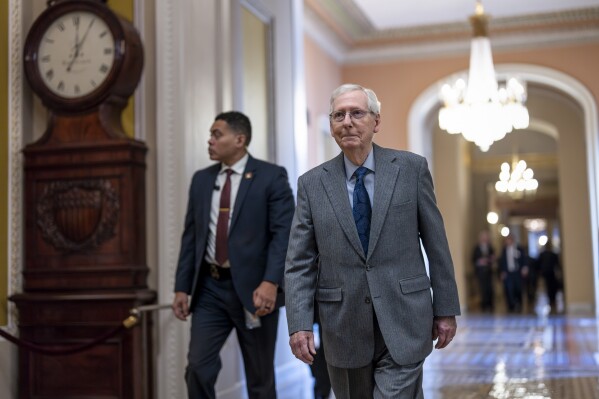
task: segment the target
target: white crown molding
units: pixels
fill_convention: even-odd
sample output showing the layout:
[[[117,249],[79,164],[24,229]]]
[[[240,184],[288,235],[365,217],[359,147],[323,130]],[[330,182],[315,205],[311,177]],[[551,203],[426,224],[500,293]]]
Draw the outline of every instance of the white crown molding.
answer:
[[[568,10],[539,14],[519,15],[507,17],[495,18],[491,15],[489,22],[489,30],[492,37],[494,33],[500,35],[505,31],[519,30],[524,31],[541,27],[573,26],[577,29],[594,26],[599,16],[599,7]],[[423,38],[435,36],[440,39],[449,35],[471,36],[472,29],[467,17],[463,21],[448,23],[428,25],[422,25],[404,28],[388,29],[377,30],[372,28],[360,36],[352,38],[357,42],[364,43],[369,41],[382,40],[399,40],[409,38]]]
[[[343,27],[348,23],[341,24],[337,21],[337,28],[340,29],[354,41],[351,45],[344,41],[339,34],[310,7],[305,7],[304,16],[304,33],[311,38],[330,56],[340,64],[346,65],[420,59],[468,53],[470,48],[470,28],[467,22],[397,29],[390,29],[379,31],[362,26],[359,37]],[[592,8],[554,13],[495,19],[490,26],[493,51],[521,50],[599,41],[599,29],[595,22],[599,16],[599,8]],[[348,21],[353,19],[345,16]],[[351,3],[345,0],[336,0]]]
[[[349,65],[356,64],[384,62],[400,60],[408,60],[434,58],[470,53],[470,40],[456,40],[445,42],[432,42],[416,44],[381,46],[357,50],[350,50],[342,56],[343,64]],[[515,50],[537,49],[541,47],[552,47],[580,43],[599,42],[599,27],[585,30],[567,31],[557,31],[526,33],[491,38],[492,47],[494,52],[499,52]]]
[[[466,14],[462,19],[452,22],[421,24],[412,26],[378,29],[364,14],[354,0],[306,0],[307,8],[313,9],[322,18],[336,30],[346,36],[351,42],[365,44],[372,41],[381,40],[402,40],[408,38],[424,38],[435,36],[441,40],[449,35],[470,36],[471,28]],[[554,26],[571,24],[579,27],[584,24],[593,25],[599,17],[599,7],[575,8],[553,11],[495,17],[492,12],[489,16],[489,26],[491,32],[498,32],[504,30],[525,29],[542,26]]]

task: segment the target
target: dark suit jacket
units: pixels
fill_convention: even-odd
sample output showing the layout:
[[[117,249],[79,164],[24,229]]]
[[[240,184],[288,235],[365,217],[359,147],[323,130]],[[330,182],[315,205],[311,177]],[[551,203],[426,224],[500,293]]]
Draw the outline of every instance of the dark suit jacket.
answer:
[[[285,258],[291,222],[294,210],[294,199],[288,180],[286,170],[282,167],[256,159],[250,156],[245,169],[236,198],[229,230],[228,243],[228,251],[233,283],[237,294],[244,306],[253,313],[255,309],[253,302],[253,292],[263,280],[278,284],[282,289]],[[191,295],[191,310],[197,293],[201,266],[205,255],[209,230],[211,200],[217,176],[221,168],[220,163],[196,172],[193,176],[189,192],[189,199],[176,276],[175,291],[185,292]],[[280,288],[276,306],[280,306],[285,302]]]
[[[521,271],[523,267],[527,265],[527,255],[522,247],[516,244],[516,249],[514,258],[514,262],[516,269],[513,271]],[[503,247],[501,256],[499,260],[499,271],[508,273],[507,254],[507,250],[505,246]]]
[[[477,244],[474,249],[472,255],[472,262],[474,266],[475,271],[480,267],[477,263],[479,259],[486,257],[487,259],[487,265],[481,267],[485,267],[492,271],[493,262],[494,249],[489,243],[488,247],[488,251],[486,255],[484,255],[480,244]]]

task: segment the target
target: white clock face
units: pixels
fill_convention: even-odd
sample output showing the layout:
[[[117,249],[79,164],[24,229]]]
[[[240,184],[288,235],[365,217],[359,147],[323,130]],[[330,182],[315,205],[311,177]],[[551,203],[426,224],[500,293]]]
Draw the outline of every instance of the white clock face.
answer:
[[[115,53],[115,45],[113,36],[105,21],[93,13],[84,11],[76,11],[62,15],[51,24],[43,35],[39,46],[37,63],[41,77],[46,86],[55,94],[64,98],[78,98],[93,92],[107,77],[114,63]]]

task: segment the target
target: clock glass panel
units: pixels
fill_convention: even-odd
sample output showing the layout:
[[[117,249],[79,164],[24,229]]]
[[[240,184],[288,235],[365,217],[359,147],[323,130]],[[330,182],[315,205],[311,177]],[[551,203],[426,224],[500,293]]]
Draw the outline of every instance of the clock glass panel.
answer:
[[[77,11],[62,15],[51,24],[43,35],[39,46],[37,63],[41,77],[45,85],[55,94],[64,98],[77,98],[82,97],[94,91],[107,78],[114,63],[115,53],[115,47],[114,38],[108,26],[103,20],[93,13],[84,11]]]

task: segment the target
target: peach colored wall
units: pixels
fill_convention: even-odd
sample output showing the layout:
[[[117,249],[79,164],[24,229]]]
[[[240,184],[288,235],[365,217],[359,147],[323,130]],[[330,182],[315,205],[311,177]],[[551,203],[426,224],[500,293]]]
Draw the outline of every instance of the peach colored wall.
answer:
[[[333,157],[339,150],[336,144],[330,135],[324,135],[319,127],[319,115],[328,115],[329,111],[329,100],[331,92],[342,83],[341,77],[342,73],[341,66],[318,46],[308,36],[304,36],[304,46],[306,86],[306,93],[307,109],[309,121],[308,128],[308,149],[309,147],[308,167],[311,168]]]
[[[401,149],[407,149],[407,118],[411,105],[422,92],[437,81],[459,71],[468,69],[469,57],[466,53],[460,56],[391,62],[366,65],[348,65],[343,68],[343,81],[361,84],[374,90],[382,103],[382,129],[376,137],[377,142],[384,146]],[[599,104],[599,42],[580,45],[533,49],[522,51],[494,52],[494,64],[507,63],[518,63],[539,65],[558,70],[577,79],[590,90],[596,100]]]
[[[467,69],[468,55],[463,55],[458,57],[430,58],[421,60],[401,61],[367,65],[348,65],[343,68],[343,80],[360,84],[374,89],[382,103],[382,129],[375,138],[378,143],[384,146],[403,149],[407,148],[407,118],[411,105],[419,95],[437,81],[458,71]],[[573,191],[574,197],[566,195],[563,199],[562,210],[565,264],[580,266],[567,269],[566,301],[572,304],[592,305],[594,301],[593,297],[592,260],[588,202],[586,207],[580,207],[580,197],[587,199],[585,183],[584,187]],[[558,70],[580,81],[592,94],[597,104],[599,102],[599,43],[494,53],[494,64],[509,63],[531,64]],[[464,292],[460,274],[460,263],[466,261],[465,257],[460,256],[464,243],[457,242],[451,237],[467,234],[467,231],[454,231],[449,237],[450,243],[462,296]],[[560,153],[572,151],[584,154],[584,142],[576,141],[576,148],[573,140],[569,140],[566,146],[562,143]],[[437,191],[440,209],[451,209],[451,201],[447,204],[447,193],[443,193],[443,188],[439,186]],[[586,176],[584,155],[579,160],[583,169],[577,173],[569,174],[563,169],[567,176]],[[450,232],[456,227],[451,225],[454,221],[448,220],[447,227]],[[562,175],[560,181],[572,181]],[[440,155],[435,153],[435,160]]]
[[[433,134],[432,144],[435,157],[435,161],[432,172],[436,178],[434,182],[436,197],[440,212],[443,216],[445,229],[451,253],[459,296],[462,309],[467,309],[468,304],[466,275],[470,264],[470,249],[466,245],[469,241],[471,220],[470,178],[468,163],[469,156],[467,154],[469,147],[466,141],[455,135],[443,134]]]
[[[560,215],[561,231],[562,265],[564,274],[566,305],[576,305],[592,302],[594,290],[595,279],[591,278],[593,271],[591,220],[587,174],[587,160],[585,147],[584,122],[576,112],[560,113],[562,109],[570,107],[567,103],[556,101],[552,108],[546,107],[554,115],[561,115],[553,120],[546,119],[556,126],[559,132],[558,147],[558,162]]]

